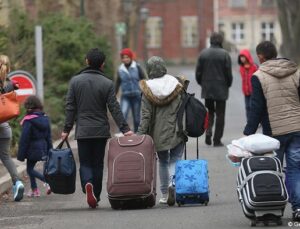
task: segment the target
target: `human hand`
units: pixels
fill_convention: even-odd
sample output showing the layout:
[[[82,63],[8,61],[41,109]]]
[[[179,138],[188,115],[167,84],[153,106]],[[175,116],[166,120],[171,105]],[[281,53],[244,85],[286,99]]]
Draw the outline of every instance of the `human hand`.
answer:
[[[19,89],[19,83],[17,81],[13,80],[11,81],[14,89],[15,90]]]
[[[134,135],[134,132],[132,131],[128,131],[124,133],[123,132],[124,136],[130,136]]]
[[[66,140],[68,137],[69,133],[63,132],[61,134],[61,140]]]

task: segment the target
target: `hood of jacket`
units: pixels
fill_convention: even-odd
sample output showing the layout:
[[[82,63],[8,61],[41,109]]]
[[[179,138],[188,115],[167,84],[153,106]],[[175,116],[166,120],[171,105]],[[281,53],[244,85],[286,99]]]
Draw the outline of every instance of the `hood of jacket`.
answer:
[[[150,80],[141,80],[140,83],[140,87],[143,93],[150,102],[157,106],[163,106],[168,104],[172,102],[183,90],[183,86],[174,76],[167,74],[165,74],[165,75],[159,78],[155,78]]]
[[[241,65],[242,63],[240,61],[240,56],[245,56],[248,61],[250,65],[255,65],[255,64],[251,55],[250,51],[248,49],[244,49],[240,51],[238,58],[238,64]]]
[[[297,64],[292,61],[289,60],[284,58],[277,58],[279,59],[275,59],[269,60],[265,62],[260,65],[259,70],[273,76],[274,77],[279,78],[283,78],[289,76],[293,74],[297,71]]]
[[[32,122],[30,123],[38,129],[42,131],[44,131],[48,130],[49,124],[50,126],[48,116],[46,116],[44,112],[34,112],[30,114],[28,114],[24,117],[22,121],[24,122],[27,121]]]

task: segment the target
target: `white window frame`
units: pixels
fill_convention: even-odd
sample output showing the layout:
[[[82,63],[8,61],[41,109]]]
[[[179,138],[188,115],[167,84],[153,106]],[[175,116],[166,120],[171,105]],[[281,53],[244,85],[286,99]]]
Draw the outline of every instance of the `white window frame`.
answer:
[[[182,16],[181,19],[181,43],[182,47],[187,48],[192,48],[197,47],[199,42],[198,23],[198,17],[196,16]]]
[[[162,19],[163,18],[154,16],[155,17],[150,17],[147,19],[146,26],[147,45],[147,48],[160,48],[162,45]]]
[[[275,38],[275,23],[273,22],[268,21],[267,23],[267,21],[263,21],[262,23],[261,21],[261,36],[262,40],[266,40],[271,41]],[[265,24],[265,28],[263,28],[263,24]],[[265,38],[264,39],[263,34],[265,34]],[[273,34],[273,37],[270,35]]]
[[[232,41],[237,43],[239,44],[245,41],[245,23],[243,22],[232,22],[231,25],[231,37]],[[235,24],[235,30],[233,27]]]

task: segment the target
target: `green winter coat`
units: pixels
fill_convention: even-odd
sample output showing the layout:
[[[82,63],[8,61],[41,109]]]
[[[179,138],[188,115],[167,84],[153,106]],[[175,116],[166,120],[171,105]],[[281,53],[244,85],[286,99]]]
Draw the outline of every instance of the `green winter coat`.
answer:
[[[151,89],[151,82],[149,85],[150,80],[144,80],[140,81],[140,87],[143,92],[141,110],[141,121],[138,129],[137,134],[147,134],[152,137],[157,151],[163,151],[171,149],[178,145],[180,143],[184,142],[186,138],[182,131],[179,130],[177,123],[177,114],[182,101],[183,83],[180,83],[180,79],[170,75],[164,74],[160,74],[161,72],[166,73],[166,69],[162,68],[162,66],[156,62],[155,64],[149,66],[149,62],[148,60],[147,70],[149,75],[152,79],[153,84]],[[172,88],[167,84],[173,84]]]

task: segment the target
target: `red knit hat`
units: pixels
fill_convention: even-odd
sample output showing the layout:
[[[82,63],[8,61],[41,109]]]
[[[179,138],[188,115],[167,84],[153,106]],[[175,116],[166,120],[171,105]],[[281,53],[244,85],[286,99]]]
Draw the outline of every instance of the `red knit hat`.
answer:
[[[123,55],[126,55],[132,59],[133,59],[133,53],[131,49],[130,48],[126,48],[122,50],[121,50],[120,54],[121,58]]]

